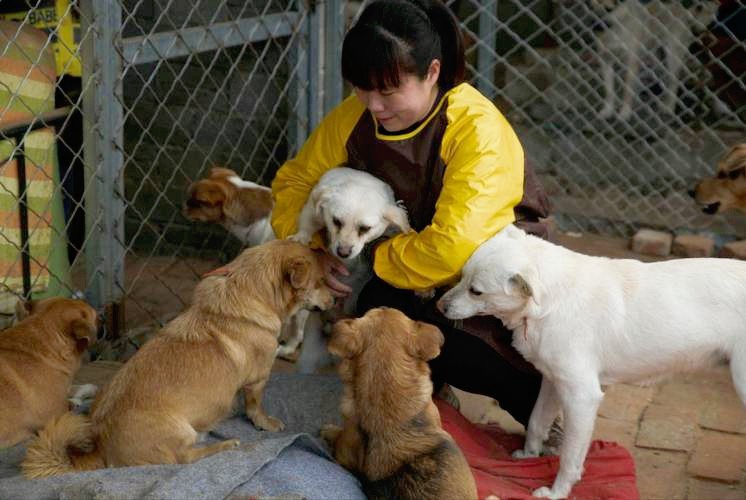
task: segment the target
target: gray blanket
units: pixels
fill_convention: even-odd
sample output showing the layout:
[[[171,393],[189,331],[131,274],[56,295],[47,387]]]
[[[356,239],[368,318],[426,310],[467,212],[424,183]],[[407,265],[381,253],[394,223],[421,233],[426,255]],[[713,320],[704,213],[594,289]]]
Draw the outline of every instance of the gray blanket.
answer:
[[[166,465],[120,468],[68,474],[46,479],[26,480],[20,475],[19,466],[25,452],[24,445],[0,451],[0,499],[127,499],[138,498],[161,499],[213,498],[217,499],[274,498],[364,499],[359,483],[353,476],[332,461],[318,434],[321,424],[340,422],[338,406],[342,386],[335,376],[319,375],[275,374],[266,387],[264,401],[268,413],[281,419],[286,425],[286,430],[280,433],[258,432],[242,413],[221,423],[207,437],[206,442],[235,438],[241,439],[242,446],[237,449],[220,453],[188,465]]]

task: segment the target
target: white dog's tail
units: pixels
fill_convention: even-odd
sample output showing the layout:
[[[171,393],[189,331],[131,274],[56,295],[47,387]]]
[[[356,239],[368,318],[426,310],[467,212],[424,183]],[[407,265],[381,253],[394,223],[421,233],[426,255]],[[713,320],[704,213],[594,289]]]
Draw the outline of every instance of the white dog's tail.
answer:
[[[50,421],[37,437],[32,440],[27,449],[26,456],[21,465],[22,473],[28,478],[38,478],[52,476],[75,471],[92,470],[106,467],[97,447],[90,420],[85,416],[66,413],[61,416]]]

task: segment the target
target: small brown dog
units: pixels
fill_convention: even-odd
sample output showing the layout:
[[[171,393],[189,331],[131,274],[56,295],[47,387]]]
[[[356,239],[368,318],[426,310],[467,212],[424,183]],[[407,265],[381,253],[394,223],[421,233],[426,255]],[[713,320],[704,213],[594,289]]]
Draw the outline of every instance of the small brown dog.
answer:
[[[30,437],[52,419],[69,411],[67,396],[74,376],[81,364],[81,356],[96,339],[97,329],[97,312],[83,301],[64,298],[50,298],[30,303],[30,315],[13,327],[0,332],[0,448],[10,447]]]
[[[335,459],[343,466],[361,477],[366,495],[372,499],[477,499],[477,492],[474,479],[464,456],[449,434],[442,429],[438,410],[432,400],[432,386],[428,362],[439,354],[444,337],[437,327],[412,320],[396,309],[379,308],[370,310],[363,318],[341,320],[335,324],[329,347],[330,352],[342,358],[338,371],[345,387],[341,403],[343,427],[325,426],[321,435],[332,447]]]
[[[283,423],[265,413],[262,407],[262,395],[274,360],[281,323],[286,317],[302,308],[329,308],[334,299],[324,282],[322,266],[312,249],[284,239],[248,249],[214,275],[204,278],[195,289],[191,306],[168,324],[127,362],[96,398],[89,418],[67,414],[49,424],[29,446],[22,468],[26,477],[42,477],[77,470],[148,464],[188,463],[238,445],[238,440],[229,440],[202,447],[195,447],[199,432],[207,431],[231,411],[236,392],[243,387],[246,414],[257,428],[272,431],[283,430]]]
[[[220,224],[246,245],[253,246],[276,239],[269,220],[273,206],[270,188],[242,179],[232,170],[220,167],[212,167],[208,177],[194,182],[188,189],[188,197],[183,208],[183,215],[190,220]]]
[[[709,214],[720,213],[730,209],[736,209],[746,212],[746,143],[733,146],[718,164],[716,176],[702,179],[689,193],[702,208],[703,212]]]

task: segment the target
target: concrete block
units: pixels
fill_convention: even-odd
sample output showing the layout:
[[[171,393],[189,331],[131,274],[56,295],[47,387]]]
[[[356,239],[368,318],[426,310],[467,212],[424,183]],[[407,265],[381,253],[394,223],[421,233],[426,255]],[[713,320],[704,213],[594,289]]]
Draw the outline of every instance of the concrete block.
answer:
[[[669,233],[647,229],[640,229],[633,237],[631,247],[634,252],[647,255],[668,256],[671,251],[673,237]]]
[[[681,257],[709,257],[713,255],[714,249],[714,240],[705,236],[689,234],[683,234],[675,237],[673,242],[672,251],[673,254]]]
[[[725,244],[720,250],[719,257],[740,259],[741,260],[746,260],[746,240],[739,240],[741,241],[736,241]]]

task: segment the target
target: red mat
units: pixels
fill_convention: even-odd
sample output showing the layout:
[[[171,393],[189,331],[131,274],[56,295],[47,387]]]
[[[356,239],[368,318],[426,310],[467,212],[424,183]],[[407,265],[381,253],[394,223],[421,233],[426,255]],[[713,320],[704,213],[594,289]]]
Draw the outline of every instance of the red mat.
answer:
[[[542,486],[551,486],[559,466],[559,457],[552,456],[517,460],[511,458],[511,452],[523,446],[523,437],[506,433],[496,425],[477,425],[470,422],[452,406],[436,399],[436,403],[440,412],[443,427],[454,438],[466,457],[476,481],[479,498],[495,495],[502,500],[515,499],[529,499],[533,490]],[[616,443],[593,440],[586,459],[584,475],[571,491],[569,499],[639,499],[636,485],[634,461],[628,451]]]

